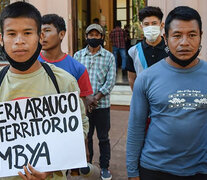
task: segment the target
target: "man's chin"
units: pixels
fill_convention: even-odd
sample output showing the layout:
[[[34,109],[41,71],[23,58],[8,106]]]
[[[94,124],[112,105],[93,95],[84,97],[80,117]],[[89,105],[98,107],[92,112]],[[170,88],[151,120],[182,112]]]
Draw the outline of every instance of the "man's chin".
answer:
[[[44,43],[40,44],[42,45],[42,50],[47,50],[47,45]]]
[[[20,56],[16,57],[16,56],[11,57],[13,56],[9,57],[12,59],[16,62],[22,63],[27,61],[30,57],[25,56],[19,57]]]
[[[40,49],[43,51],[48,51],[49,49],[50,48],[45,48],[47,47]]]
[[[176,56],[176,58],[180,60],[185,61],[189,60],[193,55],[191,56],[187,55],[189,56]]]

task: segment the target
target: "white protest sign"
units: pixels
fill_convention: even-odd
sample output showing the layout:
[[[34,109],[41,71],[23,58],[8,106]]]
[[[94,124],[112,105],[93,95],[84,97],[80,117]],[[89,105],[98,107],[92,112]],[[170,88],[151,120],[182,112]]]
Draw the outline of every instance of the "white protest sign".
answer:
[[[69,169],[86,166],[86,157],[83,131],[81,114],[79,100],[77,91],[72,93],[67,93],[19,100],[0,103],[0,177],[13,176],[18,175],[19,171],[23,172],[23,166],[29,163],[37,170],[43,172]]]

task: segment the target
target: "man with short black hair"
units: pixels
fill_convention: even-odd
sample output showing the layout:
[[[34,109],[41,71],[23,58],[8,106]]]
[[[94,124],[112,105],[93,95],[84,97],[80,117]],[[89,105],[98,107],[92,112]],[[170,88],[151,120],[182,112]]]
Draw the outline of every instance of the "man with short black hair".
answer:
[[[145,39],[137,44],[131,47],[128,52],[129,56],[127,63],[126,68],[128,72],[128,78],[131,89],[133,90],[134,82],[139,73],[140,73],[145,69],[149,67],[157,62],[163,58],[167,57],[167,55],[165,51],[164,50],[166,46],[165,45],[164,39],[161,35],[161,32],[164,26],[164,23],[162,23],[163,14],[160,8],[159,7],[147,6],[139,11],[139,19],[141,23],[141,26],[144,32]]]
[[[135,81],[129,116],[127,142],[126,156],[127,169],[129,180],[195,180],[207,180],[207,84],[207,74],[207,62],[197,58],[201,49],[202,25],[200,14],[195,9],[185,6],[180,6],[172,10],[168,15],[165,22],[165,40],[167,45],[166,49],[168,56],[144,71],[139,75]],[[149,115],[152,118],[148,130],[145,134],[146,120]]]
[[[88,96],[92,94],[93,93],[88,74],[87,70],[84,65],[83,65],[69,55],[63,52],[61,46],[62,41],[65,36],[66,31],[66,27],[64,19],[56,14],[47,14],[42,17],[42,24],[41,28],[42,34],[41,38],[42,50],[38,58],[39,62],[47,62],[52,64],[63,69],[75,77],[78,83],[80,90],[80,97],[84,100],[86,107],[92,102],[86,101],[86,96]]]

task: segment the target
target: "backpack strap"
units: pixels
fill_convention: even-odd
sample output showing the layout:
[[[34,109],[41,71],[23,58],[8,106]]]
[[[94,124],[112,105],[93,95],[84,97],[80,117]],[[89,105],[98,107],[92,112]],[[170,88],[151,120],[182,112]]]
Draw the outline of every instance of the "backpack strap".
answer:
[[[8,65],[4,67],[0,72],[0,87],[1,85],[1,84],[10,66],[11,65]]]
[[[49,65],[46,63],[41,63],[43,67],[51,79],[58,93],[59,95],[60,93],[60,92],[58,84],[55,76]]]
[[[45,63],[41,63],[43,67],[51,79],[58,93],[60,93],[59,87],[55,76],[49,65]],[[1,85],[1,84],[10,66],[11,65],[8,65],[4,67],[0,72],[0,87]]]

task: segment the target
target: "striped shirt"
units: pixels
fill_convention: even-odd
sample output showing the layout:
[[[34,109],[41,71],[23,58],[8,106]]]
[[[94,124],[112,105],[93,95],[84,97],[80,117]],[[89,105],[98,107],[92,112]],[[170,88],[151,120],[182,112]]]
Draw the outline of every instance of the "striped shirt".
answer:
[[[87,68],[89,75],[89,76],[93,91],[93,95],[95,95],[99,92],[101,92],[105,96],[100,99],[97,108],[105,108],[110,107],[110,93],[115,84],[116,76],[116,69],[115,60],[113,54],[101,47],[99,51],[95,54],[91,55],[93,54],[88,50],[88,45],[87,47],[79,51],[74,54],[74,59],[78,60],[81,63]]]

